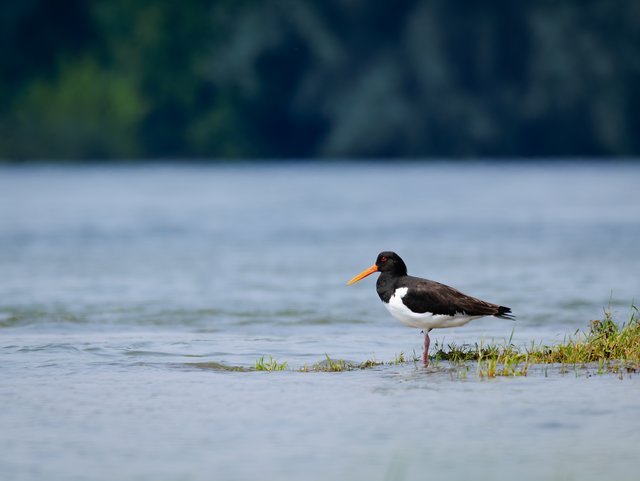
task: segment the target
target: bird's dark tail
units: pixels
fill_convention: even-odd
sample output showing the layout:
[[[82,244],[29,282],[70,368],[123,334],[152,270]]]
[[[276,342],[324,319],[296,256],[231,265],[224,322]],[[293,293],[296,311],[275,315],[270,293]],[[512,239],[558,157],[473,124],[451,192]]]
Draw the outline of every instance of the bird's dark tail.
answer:
[[[498,311],[494,316],[498,318],[510,320],[515,320],[515,316],[511,313],[511,308],[503,306],[498,306]]]

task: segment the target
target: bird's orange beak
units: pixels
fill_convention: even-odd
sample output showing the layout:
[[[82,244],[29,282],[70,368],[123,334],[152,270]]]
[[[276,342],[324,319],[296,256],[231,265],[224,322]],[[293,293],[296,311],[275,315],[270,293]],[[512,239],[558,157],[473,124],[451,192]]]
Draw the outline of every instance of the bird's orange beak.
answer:
[[[378,267],[375,264],[370,267],[348,281],[347,285],[350,285],[378,271]]]

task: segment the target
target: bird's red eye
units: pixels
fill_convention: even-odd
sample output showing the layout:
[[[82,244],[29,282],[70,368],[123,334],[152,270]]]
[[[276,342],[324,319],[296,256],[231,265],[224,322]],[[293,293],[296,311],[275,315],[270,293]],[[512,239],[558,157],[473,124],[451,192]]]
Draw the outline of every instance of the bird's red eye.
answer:
[[[385,262],[387,261],[387,257],[385,256],[383,256],[380,260],[382,261],[380,262]]]

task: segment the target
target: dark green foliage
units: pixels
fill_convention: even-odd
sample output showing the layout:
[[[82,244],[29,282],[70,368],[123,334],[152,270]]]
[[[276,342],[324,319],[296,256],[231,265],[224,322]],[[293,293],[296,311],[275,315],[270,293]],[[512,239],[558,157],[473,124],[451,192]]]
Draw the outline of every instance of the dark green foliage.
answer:
[[[177,157],[220,158],[269,157],[608,156],[640,154],[640,61],[640,7],[637,1],[581,0],[478,3],[470,0],[382,2],[331,0],[311,2],[288,0],[257,1],[97,0],[92,2],[28,0],[0,5],[0,159],[63,158],[71,159]]]

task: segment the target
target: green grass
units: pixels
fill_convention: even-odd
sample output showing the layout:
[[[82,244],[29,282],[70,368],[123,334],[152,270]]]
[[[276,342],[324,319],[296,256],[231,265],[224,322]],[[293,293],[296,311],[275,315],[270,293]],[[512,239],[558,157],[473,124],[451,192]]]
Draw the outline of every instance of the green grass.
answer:
[[[520,348],[512,344],[512,337],[502,344],[488,344],[460,345],[450,344],[446,347],[436,345],[435,353],[429,358],[437,364],[441,361],[447,361],[458,365],[472,361],[477,362],[477,373],[479,377],[514,376],[526,376],[530,367],[536,365],[558,365],[562,373],[574,369],[596,365],[598,373],[609,372],[640,372],[640,322],[638,318],[638,308],[633,306],[629,321],[620,325],[614,322],[610,311],[605,312],[604,319],[591,321],[588,332],[577,331],[573,336],[569,336],[561,343],[549,346],[532,344],[525,348]]]
[[[255,371],[281,371],[286,370],[287,366],[287,362],[278,363],[271,355],[268,360],[265,360],[265,356],[263,356],[255,362]]]
[[[638,308],[634,306],[629,321],[620,325],[615,323],[610,312],[606,312],[604,319],[591,321],[589,331],[581,336],[579,332],[573,337],[569,337],[566,342],[555,346],[539,348],[534,347],[527,353],[532,363],[555,363],[572,364],[589,363],[605,361],[621,361],[630,363],[638,366],[640,362],[640,321],[638,317]]]
[[[466,378],[471,368],[475,367],[476,375],[481,378],[494,378],[500,376],[527,376],[531,367],[543,367],[546,373],[549,366],[558,367],[562,373],[585,368],[600,373],[610,372],[619,374],[640,372],[640,330],[639,309],[633,305],[629,321],[619,325],[614,321],[610,311],[606,311],[603,319],[591,321],[588,331],[577,331],[561,343],[547,346],[533,342],[527,347],[518,347],[513,344],[513,331],[510,338],[501,344],[491,343],[487,344],[481,343],[460,345],[452,344],[440,345],[436,342],[432,353],[429,357],[431,366],[438,367],[442,361],[457,369],[458,378]],[[372,359],[360,363],[330,358],[327,354],[324,361],[297,369],[302,372],[337,372],[370,369],[386,365],[399,365],[409,363],[421,366],[421,360],[415,353],[407,358],[402,351],[395,359],[386,363]],[[268,362],[263,355],[256,363],[255,370],[267,371],[287,370],[287,362],[279,363],[269,355]]]
[[[326,354],[325,355],[326,359],[309,367],[305,365],[299,370],[302,372],[337,372],[368,369],[383,365],[384,363],[372,359],[359,363],[352,362],[339,359],[338,360],[332,359]]]

